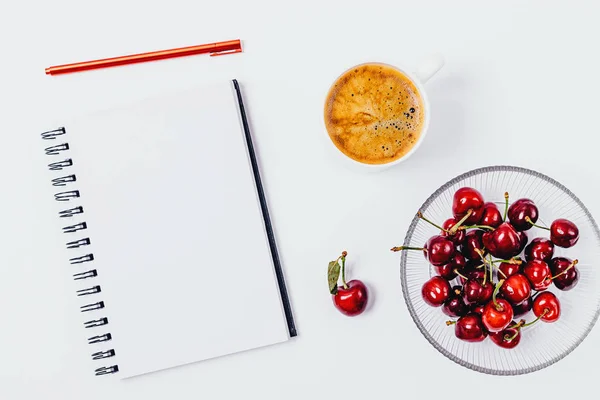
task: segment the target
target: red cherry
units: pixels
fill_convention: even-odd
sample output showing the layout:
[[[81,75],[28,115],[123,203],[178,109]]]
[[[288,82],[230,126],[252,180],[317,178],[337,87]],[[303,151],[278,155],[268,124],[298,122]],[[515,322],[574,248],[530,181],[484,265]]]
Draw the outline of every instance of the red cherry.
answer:
[[[548,262],[552,259],[554,250],[554,244],[549,239],[543,238],[535,238],[529,243],[525,249],[525,260],[530,261],[536,259]]]
[[[482,260],[479,254],[476,250],[478,249],[485,254],[484,246],[483,244],[482,237],[484,233],[482,230],[470,230],[465,236],[462,247],[462,251],[465,257],[472,260]]]
[[[517,305],[521,303],[531,296],[531,288],[530,284],[528,280],[525,276],[520,273],[518,273],[508,277],[502,285],[500,289],[500,293],[508,300],[513,304]]]
[[[435,276],[430,279],[423,284],[421,293],[423,298],[425,302],[431,306],[436,307],[441,306],[444,302],[448,300],[450,293],[451,288],[447,280],[439,276]]]
[[[461,286],[454,286],[452,289],[451,294],[448,300],[443,304],[442,309],[443,313],[451,317],[460,317],[467,314],[469,308],[464,302],[461,296]]]
[[[492,297],[494,289],[494,285],[488,280],[484,285],[482,282],[482,289],[480,295],[479,302],[480,304],[484,304],[489,301]]]
[[[521,240],[520,236],[511,224],[505,222],[493,231],[484,233],[482,237],[482,242],[485,248],[495,257],[503,259],[508,259],[520,253]]]
[[[487,281],[484,285],[483,278],[477,277],[480,271],[476,271],[469,275],[469,280],[464,283],[462,290],[462,296],[464,301],[467,305],[478,304],[483,304],[490,300],[493,294],[494,287],[491,282]],[[482,271],[481,275],[483,275]]]
[[[426,246],[428,255],[428,259],[431,264],[435,266],[440,266],[448,263],[454,254],[455,250],[453,242],[447,238],[440,235],[435,235],[429,239]]]
[[[519,231],[517,232],[520,238],[520,240],[519,253],[520,253],[525,249],[528,242],[528,238],[526,232],[524,231]]]
[[[478,280],[470,279],[464,283],[462,290],[462,297],[464,301],[467,305],[478,304],[480,303],[479,299],[480,300],[483,289],[481,284]]]
[[[561,290],[566,291],[570,290],[577,285],[579,278],[579,273],[577,267],[573,263],[574,261],[568,258],[561,257],[557,257],[551,260],[550,265],[551,272],[554,276],[553,281],[556,287]]]
[[[485,328],[490,332],[498,332],[503,330],[511,323],[514,313],[510,303],[504,299],[496,299],[496,304],[492,301],[490,301],[485,305],[482,316],[482,322]]]
[[[567,248],[574,246],[578,242],[579,236],[579,231],[576,225],[570,221],[566,219],[558,219],[553,221],[550,228],[550,239],[555,245],[560,247]]]
[[[472,214],[465,220],[464,224],[478,224],[481,220],[483,214],[484,202],[483,197],[480,192],[472,188],[464,187],[457,190],[454,195],[452,209],[454,218],[458,221],[462,219],[467,214],[469,210],[472,210]]]
[[[454,218],[450,218],[445,221],[442,226],[446,231],[441,231],[441,235],[447,237],[455,243],[455,245],[460,245],[463,241],[466,233],[465,230],[458,230],[452,235],[447,232],[449,230],[458,222]]]
[[[454,254],[455,250],[454,243],[446,237],[439,235],[434,235],[426,242],[422,248],[407,246],[399,246],[391,248],[391,251],[396,252],[404,250],[417,250],[422,251],[426,259],[434,266],[441,266],[448,263]]]
[[[484,272],[482,268],[478,269],[473,269],[468,271],[462,272],[460,273],[463,275],[467,277],[467,280],[462,277],[458,278],[463,286],[468,280],[472,280],[480,282],[480,283],[483,282],[484,274]]]
[[[538,210],[534,202],[529,199],[519,199],[510,206],[508,210],[508,215],[511,225],[513,225],[517,231],[524,231],[530,229],[532,226],[528,219],[535,223],[538,219]]]
[[[449,280],[455,279],[457,275],[455,271],[460,271],[464,269],[466,262],[464,257],[460,252],[456,252],[452,258],[449,263],[442,266],[433,266],[437,274],[441,276],[445,279],[451,281]]]
[[[455,336],[460,339],[464,341],[471,342],[480,342],[484,340],[487,335],[484,329],[481,319],[479,315],[472,313],[466,315],[458,319],[458,320],[455,324]]]
[[[368,294],[367,287],[359,280],[352,280],[347,282],[347,289],[342,286],[339,286],[336,294],[332,295],[333,301],[335,306],[339,311],[348,316],[355,316],[360,314],[365,310],[368,300]]]
[[[552,292],[544,292],[537,295],[534,300],[533,305],[533,311],[536,317],[540,317],[541,320],[548,323],[555,322],[560,316],[561,311],[560,307],[560,303],[556,297]]]
[[[473,260],[467,260],[465,265],[464,266],[459,272],[464,275],[467,275],[475,271],[479,271],[483,272],[482,267],[480,268],[476,268],[482,265],[483,263],[481,259],[475,259]],[[483,277],[483,275],[480,276]]]
[[[472,308],[473,313],[475,313],[479,315],[481,315],[483,314],[484,306],[482,305],[477,305]]]
[[[541,291],[546,290],[552,282],[550,269],[547,263],[540,260],[535,259],[530,261],[525,265],[523,269],[523,273],[527,278],[534,290]]]
[[[509,326],[505,329],[499,332],[490,333],[490,339],[497,345],[503,348],[510,349],[514,348],[519,344],[521,337],[521,329],[512,327],[517,325],[516,321],[512,321]]]
[[[495,228],[499,226],[503,222],[502,215],[499,210],[496,204],[491,202],[486,202],[484,205],[482,217],[480,224],[483,225],[490,226]]]
[[[521,302],[520,304],[516,305],[513,304],[513,307],[514,317],[519,317],[526,314],[527,313],[531,310],[533,305],[533,301],[531,297],[528,297],[528,298]]]
[[[504,278],[508,278],[508,277],[517,273],[521,272],[522,268],[521,263],[523,262],[517,257],[516,256],[515,261],[519,263],[508,263],[504,262],[500,263],[499,267],[498,267],[501,273],[500,276]]]

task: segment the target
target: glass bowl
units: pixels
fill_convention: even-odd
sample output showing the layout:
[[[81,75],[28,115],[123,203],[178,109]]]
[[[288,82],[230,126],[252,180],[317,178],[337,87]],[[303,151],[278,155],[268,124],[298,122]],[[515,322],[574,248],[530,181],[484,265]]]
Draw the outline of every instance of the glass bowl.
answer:
[[[549,226],[555,218],[566,218],[575,223],[580,231],[580,239],[576,245],[567,249],[555,247],[554,256],[563,256],[578,260],[579,282],[571,291],[560,291],[553,284],[547,289],[556,295],[561,305],[561,317],[554,323],[539,322],[523,329],[520,344],[512,349],[500,348],[487,337],[483,342],[469,343],[456,338],[453,325],[447,326],[445,321],[457,319],[446,316],[439,307],[431,307],[422,300],[421,291],[423,283],[436,274],[420,251],[403,251],[401,255],[401,277],[402,291],[410,314],[421,333],[441,353],[458,364],[479,372],[497,375],[517,375],[537,371],[559,361],[575,349],[587,336],[598,319],[600,307],[600,275],[598,261],[600,257],[600,230],[584,204],[566,187],[549,177],[535,171],[513,166],[491,166],[470,171],[458,176],[437,189],[423,204],[420,209],[426,218],[440,225],[453,215],[451,209],[454,191],[465,186],[472,187],[480,191],[486,201],[496,202],[503,214],[504,206],[504,193],[509,192],[511,202],[523,197],[533,199],[539,210],[538,225]],[[429,237],[439,233],[438,229],[415,216],[405,237],[403,246],[422,247]],[[536,237],[549,237],[548,231],[534,227],[526,232],[530,241]],[[536,318],[531,312],[514,320],[525,319],[528,323]]]

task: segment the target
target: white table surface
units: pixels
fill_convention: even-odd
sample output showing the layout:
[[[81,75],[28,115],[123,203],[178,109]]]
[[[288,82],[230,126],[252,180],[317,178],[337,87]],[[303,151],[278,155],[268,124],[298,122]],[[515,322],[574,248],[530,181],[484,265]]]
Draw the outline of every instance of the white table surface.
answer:
[[[104,399],[335,398],[352,399],[485,394],[487,399],[506,398],[510,390],[524,397],[542,393],[547,398],[560,398],[582,391],[595,391],[599,367],[600,327],[596,327],[580,347],[559,363],[530,375],[508,378],[487,376],[467,370],[444,358],[419,334],[403,302],[399,280],[399,256],[387,250],[402,241],[409,222],[424,199],[440,185],[461,172],[489,164],[512,164],[536,169],[559,180],[576,193],[594,214],[600,212],[598,193],[597,107],[600,88],[598,2],[589,1],[502,1],[496,6],[477,0],[293,2],[243,1],[204,2],[192,1],[11,1],[2,3],[0,34],[3,66],[0,75],[1,129],[3,154],[0,232],[0,399]],[[203,82],[236,78],[243,84],[299,335],[288,343],[124,381],[93,377],[86,361],[89,352],[77,319],[77,305],[61,250],[62,240],[56,233],[38,132],[60,116],[70,116],[123,101]],[[323,98],[333,79],[346,68],[364,61],[382,61],[410,67],[432,51],[445,54],[447,65],[427,86],[432,108],[431,129],[422,147],[408,162],[379,174],[348,170],[329,154],[322,119]],[[59,77],[45,77],[43,68],[56,64],[237,38],[244,40],[244,54],[212,58],[201,56]],[[326,264],[345,248],[349,253],[349,276],[364,279],[371,289],[371,308],[359,318],[345,318],[333,308],[326,284]]]

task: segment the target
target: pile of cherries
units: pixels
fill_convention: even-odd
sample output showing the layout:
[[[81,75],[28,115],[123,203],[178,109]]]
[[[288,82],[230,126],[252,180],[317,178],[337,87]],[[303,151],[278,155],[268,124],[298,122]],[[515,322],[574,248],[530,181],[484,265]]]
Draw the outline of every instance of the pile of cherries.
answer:
[[[456,337],[467,342],[481,342],[488,336],[497,345],[504,348],[513,348],[520,343],[522,329],[539,321],[550,323],[557,321],[561,313],[560,302],[553,293],[546,290],[553,284],[558,290],[567,291],[575,287],[579,279],[578,260],[554,256],[554,247],[571,248],[579,239],[578,227],[567,219],[556,219],[549,228],[537,225],[538,209],[532,200],[523,198],[516,201],[509,206],[509,194],[505,193],[504,216],[495,203],[485,202],[481,193],[471,187],[463,187],[455,192],[452,206],[453,218],[448,219],[440,226],[428,220],[419,212],[419,217],[441,230],[439,234],[431,237],[422,248],[408,247],[394,247],[391,251],[410,250],[420,250],[438,274],[422,285],[422,297],[428,305],[441,308],[445,315],[459,319],[447,321],[447,325],[454,325]],[[550,231],[549,239],[540,237],[529,241],[526,232],[533,226]],[[515,319],[526,314],[532,309],[536,319],[530,322]]]

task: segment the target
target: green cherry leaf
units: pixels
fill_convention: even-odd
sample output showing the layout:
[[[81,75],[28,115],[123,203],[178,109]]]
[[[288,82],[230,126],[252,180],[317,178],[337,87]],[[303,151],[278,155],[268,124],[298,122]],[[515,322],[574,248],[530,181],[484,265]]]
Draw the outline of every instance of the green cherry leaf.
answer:
[[[328,267],[328,277],[329,289],[331,294],[336,294],[337,292],[337,283],[339,278],[340,270],[340,264],[336,261],[330,261]]]

